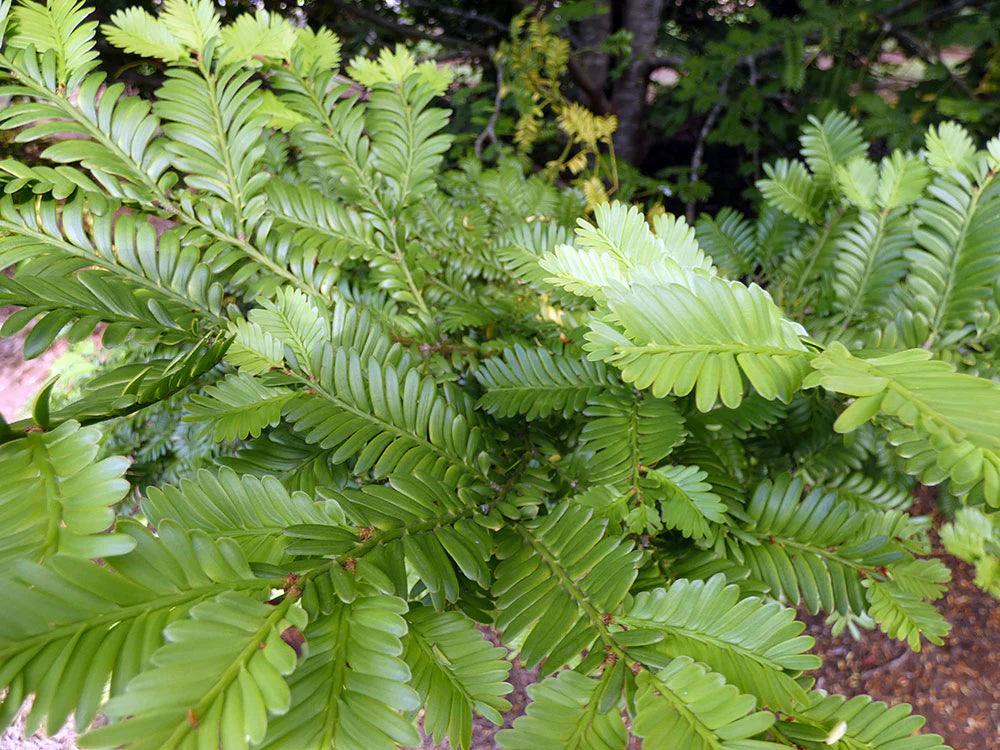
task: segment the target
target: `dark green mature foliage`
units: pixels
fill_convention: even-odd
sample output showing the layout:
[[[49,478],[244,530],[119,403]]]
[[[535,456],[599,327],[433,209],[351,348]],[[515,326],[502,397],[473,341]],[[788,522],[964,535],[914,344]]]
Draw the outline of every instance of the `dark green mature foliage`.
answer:
[[[468,748],[474,712],[499,723],[512,655],[542,672],[527,715],[498,736],[502,747],[625,748],[630,732],[653,748],[943,748],[907,707],[825,696],[807,674],[819,664],[792,606],[827,612],[845,623],[868,619],[914,648],[941,641],[949,627],[934,607],[950,575],[928,552],[925,521],[907,514],[886,434],[909,461],[899,468],[997,503],[1000,388],[932,358],[928,349],[853,352],[831,336],[813,339],[758,286],[727,279],[682,218],[657,216],[651,229],[637,209],[605,204],[572,232],[581,201],[507,165],[441,174],[447,113],[433,105],[448,75],[398,49],[341,69],[336,38],[260,14],[220,25],[208,0],[168,0],[158,19],[133,10],[103,30],[115,44],[168,64],[161,92],[149,103],[94,70],[93,30],[73,0],[25,1],[4,17],[2,126],[41,148],[38,163],[7,162],[0,216],[0,301],[19,307],[7,332],[35,322],[26,341],[29,355],[104,326],[104,343],[132,354],[83,387],[81,398],[55,410],[44,390],[29,421],[4,426],[0,456],[4,610],[0,611],[0,681],[5,719],[33,695],[29,726],[56,729],[72,714],[81,731],[100,713],[110,720],[81,737],[86,748],[388,748],[418,744],[417,715],[432,738]],[[112,510],[128,490],[123,459],[99,455],[100,426],[177,399],[188,419],[233,449],[172,485],[139,489],[141,519],[115,519]],[[132,340],[173,348],[173,357],[150,359]],[[492,646],[476,625],[492,625],[505,646]]]

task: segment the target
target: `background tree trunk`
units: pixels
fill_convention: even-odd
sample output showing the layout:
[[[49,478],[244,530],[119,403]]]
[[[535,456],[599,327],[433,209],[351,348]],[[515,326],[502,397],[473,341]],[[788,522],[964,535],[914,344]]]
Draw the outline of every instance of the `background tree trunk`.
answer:
[[[584,95],[587,106],[593,111],[602,115],[610,111],[611,105],[605,92],[610,64],[609,54],[601,48],[612,30],[612,10],[609,0],[599,0],[595,4],[598,9],[596,13],[578,22],[571,34],[573,45],[578,51],[571,59],[570,72],[577,86]]]
[[[663,8],[663,0],[626,0],[622,26],[632,34],[631,57],[628,66],[620,79],[616,82],[612,99],[613,109],[619,119],[619,125],[614,137],[614,146],[618,157],[638,166],[645,154],[646,144],[643,137],[645,101],[649,68],[649,58],[654,54]]]

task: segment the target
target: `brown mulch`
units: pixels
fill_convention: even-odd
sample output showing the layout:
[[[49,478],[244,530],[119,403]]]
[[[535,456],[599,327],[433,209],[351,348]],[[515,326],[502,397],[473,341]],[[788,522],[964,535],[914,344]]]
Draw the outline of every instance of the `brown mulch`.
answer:
[[[952,570],[952,580],[946,595],[935,604],[951,624],[951,630],[942,646],[925,644],[919,653],[910,652],[904,645],[876,631],[867,633],[857,642],[847,634],[833,638],[821,617],[806,617],[808,632],[816,638],[815,652],[824,656],[824,665],[816,674],[818,687],[849,696],[865,693],[888,703],[907,702],[927,720],[923,731],[940,734],[955,750],[985,750],[1000,747],[1000,607],[997,600],[973,584],[974,572],[971,566],[949,555],[941,548],[936,532],[932,531],[934,553]],[[934,490],[922,487],[913,511],[936,516]],[[940,527],[941,519],[935,518],[934,529]]]
[[[943,559],[953,572],[953,580],[948,593],[937,604],[953,628],[942,646],[925,645],[919,654],[877,632],[863,634],[862,640],[854,641],[849,635],[833,638],[821,618],[809,618],[808,632],[816,638],[816,653],[823,655],[826,661],[816,675],[818,688],[850,696],[865,693],[888,703],[907,702],[927,720],[923,731],[940,734],[955,750],[984,750],[1000,747],[1000,610],[994,598],[974,585],[971,566],[944,554]]]

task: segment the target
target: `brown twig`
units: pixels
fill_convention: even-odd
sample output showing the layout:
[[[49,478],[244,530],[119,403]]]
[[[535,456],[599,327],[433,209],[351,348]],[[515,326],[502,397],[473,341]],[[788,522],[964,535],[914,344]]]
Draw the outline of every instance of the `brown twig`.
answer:
[[[494,109],[485,127],[475,140],[474,145],[474,151],[477,158],[481,158],[484,145],[488,138],[494,146],[499,142],[495,130],[502,106],[503,76],[503,67],[499,60],[494,57],[494,61],[496,72],[496,91],[494,99]]]
[[[710,109],[700,130],[690,164],[689,183],[697,182],[704,155],[705,144],[709,135],[719,118],[723,107],[723,101],[728,91],[730,78],[728,74],[720,83],[718,93],[719,100]],[[696,204],[696,200],[692,198],[687,201],[685,215],[688,223],[693,225]]]
[[[864,671],[859,674],[861,680],[867,680],[879,673],[885,671],[891,671],[905,663],[912,656],[914,652],[907,647],[903,652],[890,660],[882,664]]]

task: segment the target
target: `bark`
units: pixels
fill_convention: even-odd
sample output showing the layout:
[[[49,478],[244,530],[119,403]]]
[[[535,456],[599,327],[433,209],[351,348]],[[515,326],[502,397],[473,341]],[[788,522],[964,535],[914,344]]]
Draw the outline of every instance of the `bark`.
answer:
[[[609,0],[598,0],[595,4],[598,12],[582,20],[577,24],[572,38],[577,51],[571,60],[570,72],[577,86],[585,96],[587,106],[596,113],[604,114],[611,110],[611,105],[605,93],[610,63],[609,56],[601,47],[612,31],[612,14]]]
[[[646,107],[646,97],[649,62],[654,53],[664,4],[664,0],[626,0],[622,26],[632,34],[632,52],[629,64],[621,78],[616,82],[612,99],[613,108],[619,119],[619,126],[614,138],[616,156],[638,166],[645,154],[644,124],[643,117]]]

